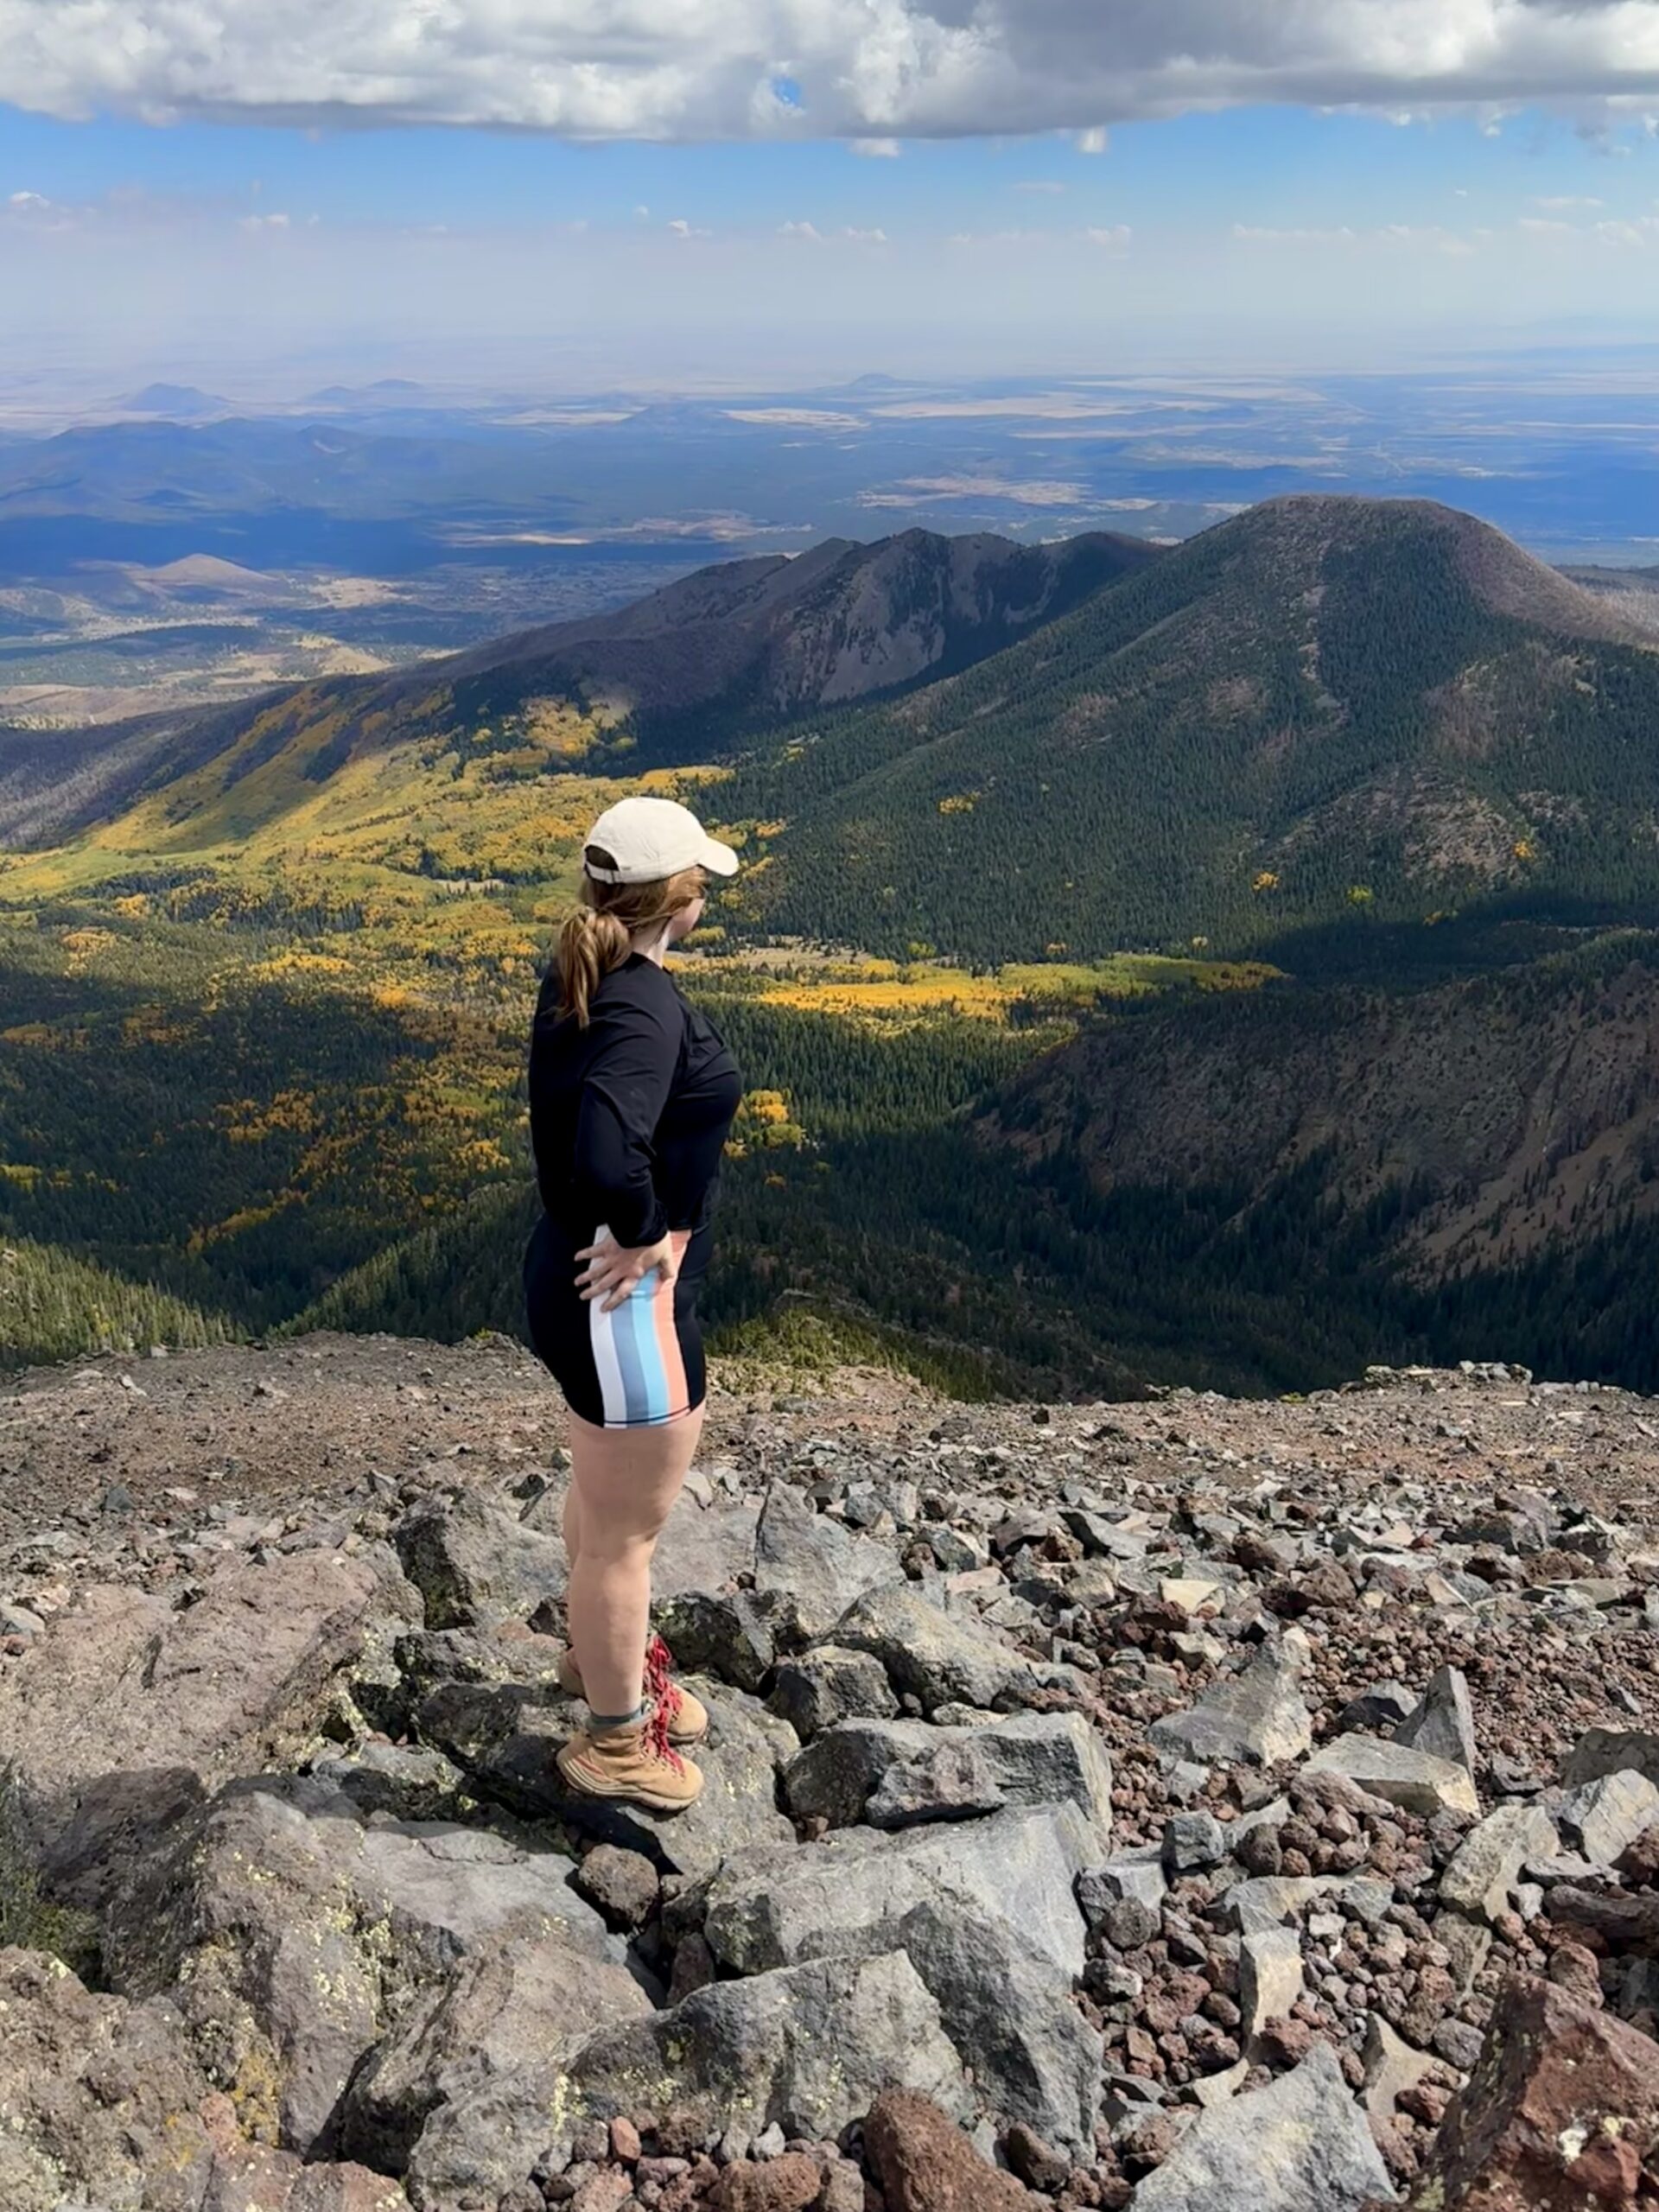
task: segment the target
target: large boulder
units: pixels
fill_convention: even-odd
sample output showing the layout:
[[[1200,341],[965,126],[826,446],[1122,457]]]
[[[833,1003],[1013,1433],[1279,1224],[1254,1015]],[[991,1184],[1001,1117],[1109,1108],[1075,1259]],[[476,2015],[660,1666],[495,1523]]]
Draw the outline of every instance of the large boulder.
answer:
[[[208,2086],[186,2045],[175,2016],[162,2004],[130,2005],[120,1998],[91,1994],[59,1960],[12,1948],[0,1952],[0,2202],[9,2212],[51,2212],[76,2202],[146,2209],[146,2212],[199,2212],[212,2174],[214,2148],[198,2112]]]
[[[695,1755],[706,1777],[704,1791],[687,1810],[666,1820],[630,1805],[592,1798],[569,1789],[557,1770],[554,1756],[559,1745],[586,1719],[586,1708],[567,1701],[562,1708],[518,1707],[518,1730],[469,1759],[451,1735],[443,1746],[468,1768],[475,1789],[529,1819],[556,1819],[599,1839],[640,1852],[664,1871],[697,1878],[712,1872],[731,1855],[757,1847],[793,1845],[794,1827],[777,1803],[779,1771],[800,1749],[793,1731],[752,1698],[701,1677],[686,1678],[711,1715],[709,1738]]]
[[[105,1960],[115,1986],[138,1999],[176,1989],[193,2049],[215,2085],[228,2091],[246,2133],[308,2155],[327,2145],[339,2101],[359,2059],[395,2025],[417,1993],[462,1957],[526,1935],[556,1938],[597,1962],[620,1959],[621,1946],[572,1887],[571,1861],[522,1849],[485,1830],[362,1819],[347,1796],[319,1781],[257,1780],[232,1783],[183,1827],[170,1849],[147,1864],[110,1908]]]
[[[868,1592],[903,1580],[902,1572],[893,1553],[887,1547],[853,1534],[836,1522],[817,1513],[795,1491],[780,1483],[772,1485],[754,1535],[754,1589],[762,1596],[791,1601],[801,1633],[813,1639],[825,1635],[852,1604]]]
[[[1641,2172],[1659,2150],[1659,2045],[1637,2030],[1546,1981],[1517,1978],[1499,1994],[1481,2053],[1466,2085],[1452,2102],[1427,2167],[1410,2199],[1413,2212],[1611,2212],[1644,2202]]]
[[[1594,1864],[1611,1867],[1636,1839],[1659,1823],[1659,1790],[1644,1775],[1626,1768],[1577,1785],[1567,1793],[1560,1811],[1560,1827],[1570,1845]]]
[[[852,2120],[863,2116],[883,2089],[904,2086],[930,2095],[954,2117],[968,2117],[973,2102],[958,2060],[941,2026],[938,2007],[907,1958],[893,1953],[860,1960],[823,1961],[702,1988],[665,2012],[600,2034],[575,2061],[561,2109],[568,2128],[591,2114],[605,2119],[675,2109],[717,2131],[737,2126],[753,2135],[777,2125],[785,2134],[817,2141],[834,2138]]]
[[[1578,1741],[1562,1769],[1562,1781],[1569,1789],[1626,1770],[1645,1777],[1649,1783],[1659,1786],[1659,1732],[1612,1726],[1599,1726],[1590,1729]]]
[[[453,1500],[431,1496],[417,1501],[392,1529],[391,1536],[409,1580],[423,1593],[428,1628],[443,1630],[526,1619],[543,1599],[561,1599],[568,1583],[568,1561],[562,1536],[531,1527],[508,1506],[479,1492],[465,1491]]]
[[[71,1901],[96,1910],[124,1866],[215,1783],[236,1774],[298,1761],[362,1668],[391,1669],[391,1647],[398,1631],[419,1618],[419,1600],[383,1547],[354,1554],[301,1551],[256,1563],[240,1558],[209,1572],[194,1601],[182,1610],[136,1587],[93,1584],[32,1640],[27,1654],[0,1675],[0,1765],[11,1767],[53,1889]]]
[[[420,1992],[397,2025],[359,2070],[350,2084],[340,2129],[340,2148],[385,2170],[405,2173],[409,2192],[422,2212],[475,2190],[491,2201],[528,2179],[550,2135],[548,2115],[556,2107],[572,2059],[595,2032],[652,2013],[651,2001],[625,1967],[601,1962],[556,1938],[524,1935],[460,1961],[445,1979]]]
[[[882,1665],[867,1651],[849,1652],[823,1645],[779,1663],[767,1707],[774,1714],[790,1723],[804,1743],[842,1719],[896,1718],[900,1707]]]
[[[903,1720],[850,1720],[823,1732],[785,1769],[785,1799],[796,1817],[821,1816],[836,1828],[860,1823],[887,1828],[986,1815],[1011,1808],[1071,1802],[1094,1823],[1103,1850],[1110,1838],[1111,1770],[1106,1751],[1086,1721],[1076,1713],[1022,1713],[981,1726],[950,1727]]]
[[[1442,1875],[1440,1899],[1442,1907],[1487,1923],[1494,1922],[1509,1910],[1514,1887],[1525,1864],[1553,1857],[1559,1845],[1555,1825],[1541,1808],[1524,1802],[1503,1805],[1481,1821],[1465,1839]]]
[[[682,1491],[660,1536],[653,1560],[652,1575],[653,1594],[659,1601],[692,1592],[716,1594],[736,1586],[740,1577],[752,1575],[755,1568],[757,1526],[760,1516],[757,1507],[716,1497],[704,1506],[688,1491]]]
[[[1030,1704],[1037,1684],[1033,1668],[988,1630],[944,1612],[906,1582],[868,1592],[837,1619],[828,1639],[838,1648],[868,1651],[880,1661],[896,1690],[914,1695],[929,1715],[946,1703],[1004,1710]]]
[[[1358,1783],[1366,1792],[1427,1819],[1446,1811],[1477,1817],[1480,1809],[1473,1780],[1462,1763],[1450,1761],[1420,1750],[1359,1733],[1333,1738],[1306,1759],[1302,1772],[1339,1774]]]
[[[879,2096],[864,2125],[864,2146],[867,2161],[883,2192],[888,2212],[1034,2212],[1039,2202],[1014,2177],[987,2165],[958,2124],[929,2099],[909,2090],[888,2090]]]
[[[1447,1666],[1435,1671],[1415,1707],[1395,1728],[1393,1739],[1396,1744],[1424,1751],[1461,1766],[1472,1777],[1476,1768],[1477,1747],[1472,1707],[1466,1678],[1459,1669]]]
[[[1199,1760],[1272,1764],[1301,1757],[1312,1744],[1312,1718],[1300,1691],[1301,1663],[1298,1655],[1281,1642],[1265,1644],[1240,1675],[1217,1682],[1191,1707],[1167,1714],[1153,1724],[1148,1734],[1160,1751]]]
[[[945,2031],[998,2119],[1025,2121],[1046,2137],[1081,2151],[1090,2143],[1098,2097],[1102,2044],[1071,2001],[1072,1984],[1084,1967],[1084,1927],[1073,1890],[1096,1839],[1090,1823],[1071,1806],[1003,1814],[979,1822],[917,1828],[888,1838],[851,1828],[788,1854],[755,1853],[732,1862],[707,1887],[702,1935],[717,1962],[744,1974],[790,1967],[810,1959],[868,1957],[902,1949],[938,2002]]]
[[[1139,2212],[1360,2212],[1358,2208],[1395,2202],[1395,2196],[1366,2120],[1348,2089],[1329,2045],[1318,2043],[1297,2068],[1259,2091],[1213,2104],[1183,2134],[1167,2160],[1140,2184],[1134,2203]]]

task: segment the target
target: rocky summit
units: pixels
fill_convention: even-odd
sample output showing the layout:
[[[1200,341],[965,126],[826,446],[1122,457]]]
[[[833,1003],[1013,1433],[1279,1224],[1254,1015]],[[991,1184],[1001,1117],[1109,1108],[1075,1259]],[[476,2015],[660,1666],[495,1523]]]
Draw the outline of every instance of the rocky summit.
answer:
[[[550,1755],[584,1714],[560,1689],[564,1459],[557,1395],[518,1345],[321,1338],[34,1371],[0,1401],[0,2204],[12,2212],[1008,2212],[1044,2203],[1158,2212],[1580,2212],[1659,2199],[1659,1403],[1497,1366],[1370,1373],[1344,1389],[1274,1403],[1176,1392],[1136,1405],[962,1407],[888,1375],[850,1371],[804,1393],[716,1378],[702,1457],[661,1549],[659,1619],[713,1718],[705,1796],[674,1821],[571,1797]]]

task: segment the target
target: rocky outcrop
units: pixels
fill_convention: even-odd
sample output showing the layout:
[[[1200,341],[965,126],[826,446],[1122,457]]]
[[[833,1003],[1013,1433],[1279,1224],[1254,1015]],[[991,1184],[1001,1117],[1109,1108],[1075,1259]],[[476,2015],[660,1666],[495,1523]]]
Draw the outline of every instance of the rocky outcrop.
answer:
[[[1652,2039],[1543,1981],[1512,1983],[1502,1993],[1469,2083],[1451,2106],[1428,2171],[1411,2198],[1412,2212],[1578,2212],[1591,2205],[1611,2211],[1650,2201],[1659,2179],[1659,2047]]]
[[[16,1665],[0,1674],[0,1766],[10,1767],[57,1886],[81,1903],[96,1906],[123,1859],[167,1830],[183,1808],[218,1781],[270,1765],[296,1764],[331,1717],[346,1719],[355,1672],[387,1665],[397,1631],[419,1618],[419,1601],[385,1550],[371,1545],[353,1554],[307,1551],[227,1562],[187,1605],[128,1585],[93,1584],[48,1622]]]
[[[246,2131],[309,2156],[327,2146],[355,2067],[396,2026],[421,1991],[461,1958],[526,1936],[551,1939],[594,1962],[596,1989],[603,1986],[605,1961],[621,1961],[622,1947],[573,1888],[568,1859],[521,1848],[485,1830],[361,1819],[349,1798],[321,1782],[271,1779],[228,1784],[113,1903],[105,1927],[106,1965],[118,1988],[140,1999],[175,1990],[191,2045],[214,2085],[228,2092]]]
[[[0,1542],[0,1713],[22,1785],[0,1786],[0,1932],[29,1931],[0,1997],[0,2203],[90,2212],[863,2212],[867,2182],[891,2212],[1249,2205],[1270,2212],[1408,2200],[1471,2212],[1643,2202],[1659,1981],[1659,1684],[1649,1663],[1659,1577],[1637,1411],[1500,1371],[1395,1379],[1271,1408],[1185,1396],[1146,1407],[871,1414],[868,1405],[753,1409],[718,1440],[674,1516],[661,1615],[686,1630],[712,1716],[705,1798],[673,1821],[571,1797],[551,1757],[584,1710],[560,1689],[560,1473],[458,1458],[278,1514],[120,1504]],[[100,1994],[44,1955],[73,1948]]]

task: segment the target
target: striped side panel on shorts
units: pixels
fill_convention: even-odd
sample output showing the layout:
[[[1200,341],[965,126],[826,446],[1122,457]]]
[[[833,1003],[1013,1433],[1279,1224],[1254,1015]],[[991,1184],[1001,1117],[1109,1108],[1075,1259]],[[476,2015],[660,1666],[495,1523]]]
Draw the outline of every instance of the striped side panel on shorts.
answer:
[[[674,1320],[672,1286],[654,1272],[620,1306],[607,1312],[598,1299],[588,1302],[591,1347],[601,1389],[606,1427],[626,1427],[660,1424],[688,1411],[688,1386]],[[683,1254],[690,1233],[674,1232],[676,1253]],[[595,1233],[595,1242],[604,1242],[610,1233],[602,1227]]]

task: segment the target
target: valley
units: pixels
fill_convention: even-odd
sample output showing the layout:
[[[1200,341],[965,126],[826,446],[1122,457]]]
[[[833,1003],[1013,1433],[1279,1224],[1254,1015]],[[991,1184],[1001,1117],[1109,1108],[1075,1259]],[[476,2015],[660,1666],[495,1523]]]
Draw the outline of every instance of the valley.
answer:
[[[450,1337],[518,1326],[517,1259],[530,1219],[520,1071],[538,967],[573,892],[582,830],[620,786],[677,792],[741,846],[746,863],[686,950],[681,978],[733,1042],[750,1088],[726,1175],[724,1256],[707,1306],[717,1348],[887,1363],[968,1395],[1133,1396],[1170,1384],[1285,1392],[1330,1383],[1372,1359],[1491,1356],[1659,1388],[1659,1355],[1641,1288],[1659,1251],[1659,652],[1622,595],[1581,588],[1471,518],[1419,502],[1273,500],[1168,550],[1103,532],[1041,546],[912,531],[705,569],[636,602],[402,669],[326,673],[250,700],[0,739],[0,1361],[67,1357],[105,1342],[199,1342],[317,1325]]]

